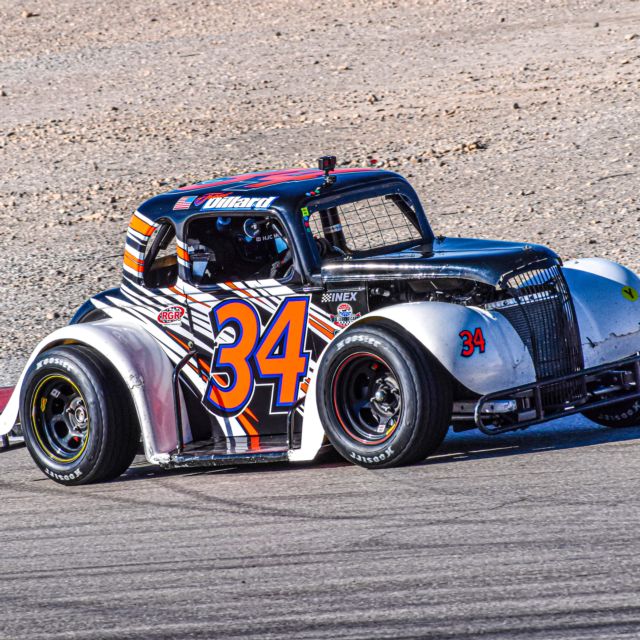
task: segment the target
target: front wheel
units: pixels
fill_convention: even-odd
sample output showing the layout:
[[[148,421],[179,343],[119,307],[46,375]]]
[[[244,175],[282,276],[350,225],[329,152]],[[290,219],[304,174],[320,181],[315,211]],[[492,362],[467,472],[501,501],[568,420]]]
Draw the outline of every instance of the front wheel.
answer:
[[[327,436],[336,450],[347,460],[369,468],[398,466],[414,463],[434,453],[446,435],[450,421],[452,406],[452,394],[450,382],[445,372],[436,360],[424,351],[411,337],[381,326],[364,326],[348,330],[331,343],[323,357],[318,376],[318,408]]]
[[[99,356],[85,346],[71,345],[54,348],[39,355],[27,372],[21,391],[21,421],[25,443],[36,463],[44,473],[57,482],[67,485],[78,485],[114,479],[126,470],[135,457],[139,438],[139,432],[128,391],[121,380]]]
[[[584,411],[583,415],[589,419],[603,426],[614,428],[628,427],[640,425],[640,399],[633,399],[595,409]]]

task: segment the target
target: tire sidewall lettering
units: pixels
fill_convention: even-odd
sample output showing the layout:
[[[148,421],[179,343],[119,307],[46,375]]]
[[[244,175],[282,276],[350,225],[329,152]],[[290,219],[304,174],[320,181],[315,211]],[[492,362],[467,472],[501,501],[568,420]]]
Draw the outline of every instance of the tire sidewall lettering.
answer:
[[[387,447],[384,451],[376,454],[372,456],[367,456],[351,451],[350,455],[353,460],[367,464],[378,464],[383,462],[391,458],[395,452],[392,447]]]

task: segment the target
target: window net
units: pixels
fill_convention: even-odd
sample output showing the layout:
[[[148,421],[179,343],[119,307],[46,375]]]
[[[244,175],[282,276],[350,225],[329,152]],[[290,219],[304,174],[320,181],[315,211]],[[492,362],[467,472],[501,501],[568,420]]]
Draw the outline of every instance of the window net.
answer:
[[[421,239],[421,234],[401,208],[411,209],[409,205],[403,200],[399,203],[400,196],[382,196],[358,201],[338,206],[337,210],[346,242],[347,248],[351,251],[367,251],[405,242]],[[310,218],[310,227],[315,237],[324,237],[320,212],[315,212]]]

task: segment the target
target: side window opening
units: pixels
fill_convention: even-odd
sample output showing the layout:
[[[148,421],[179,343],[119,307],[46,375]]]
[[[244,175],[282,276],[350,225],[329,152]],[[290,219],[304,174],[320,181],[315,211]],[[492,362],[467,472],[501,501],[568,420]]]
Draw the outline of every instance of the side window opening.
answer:
[[[356,201],[312,213],[309,220],[311,230],[315,239],[320,255],[323,259],[348,254],[371,251],[411,241],[421,241],[422,235],[414,209],[404,197],[398,194],[390,194]]]
[[[207,286],[229,281],[256,280],[271,278],[287,280],[294,274],[293,255],[288,237],[281,225],[275,218],[268,216],[227,216],[223,214],[195,219],[189,224],[187,232],[187,247],[191,269],[191,283],[200,286]]]
[[[168,223],[163,223],[155,230],[148,242],[144,260],[144,281],[146,286],[150,288],[162,288],[175,285],[178,277],[178,266],[176,250],[175,231],[174,227]]]

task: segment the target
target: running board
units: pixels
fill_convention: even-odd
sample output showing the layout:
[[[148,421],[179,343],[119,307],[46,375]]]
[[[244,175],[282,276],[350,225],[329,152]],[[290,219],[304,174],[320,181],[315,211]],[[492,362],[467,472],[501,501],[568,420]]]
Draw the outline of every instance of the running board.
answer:
[[[24,440],[22,436],[14,435],[10,434],[6,435],[0,437],[0,451],[5,451],[14,448],[25,446]]]
[[[209,466],[213,467],[246,464],[250,464],[288,461],[289,457],[289,450],[279,450],[275,451],[234,453],[226,454],[199,452],[185,452],[172,454],[168,463],[161,465],[167,468],[192,467]]]

